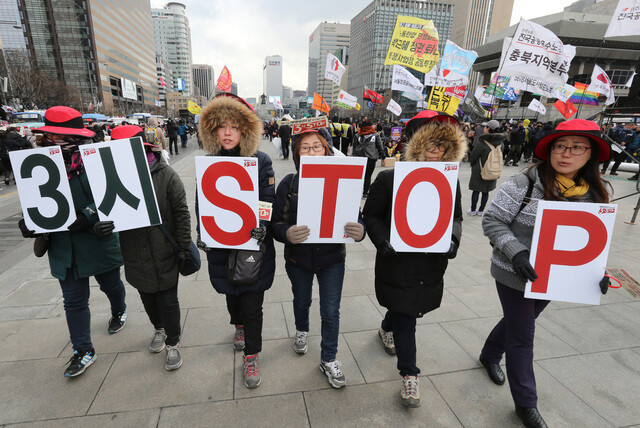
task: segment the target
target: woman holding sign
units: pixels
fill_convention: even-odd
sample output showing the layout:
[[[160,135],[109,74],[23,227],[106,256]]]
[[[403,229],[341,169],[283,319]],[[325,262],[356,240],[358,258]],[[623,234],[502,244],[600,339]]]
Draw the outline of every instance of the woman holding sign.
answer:
[[[228,275],[228,266],[232,250],[219,248],[207,248],[207,255],[210,280],[215,290],[225,295],[231,323],[235,326],[234,349],[244,351],[244,383],[247,388],[257,388],[261,381],[258,363],[258,354],[261,350],[263,316],[262,307],[265,291],[271,287],[275,272],[275,250],[272,237],[268,231],[269,221],[261,219],[259,227],[252,229],[250,233],[252,238],[263,244],[262,261],[257,281],[251,284],[237,285],[230,281]],[[262,124],[252,107],[242,99],[231,94],[224,93],[217,96],[202,110],[198,126],[204,148],[210,156],[254,157],[258,161],[259,200],[271,205],[275,199],[275,178],[270,157],[266,154],[258,150],[262,132]],[[198,231],[204,226],[198,223]],[[196,211],[199,203],[196,199]]]
[[[317,278],[319,286],[321,324],[321,361],[319,368],[326,375],[331,386],[338,388],[345,387],[345,377],[341,370],[341,363],[336,359],[339,331],[339,311],[345,270],[346,244],[303,244],[311,232],[307,225],[297,225],[299,173],[286,175],[280,183],[276,195],[272,227],[274,238],[285,244],[285,267],[292,286],[294,315],[296,327],[296,338],[293,344],[294,351],[299,354],[306,354],[308,349],[309,311],[312,301],[312,287],[314,274]],[[331,136],[325,127],[320,129],[304,131],[299,135],[294,136],[292,151],[296,169],[300,169],[300,156],[333,156],[333,152],[328,142]],[[350,222],[345,225],[344,234],[360,242],[365,236],[364,224],[360,222]]]
[[[538,276],[529,262],[532,237],[539,200],[608,203],[609,196],[599,170],[599,163],[609,158],[610,148],[601,137],[598,124],[580,118],[559,123],[554,132],[542,138],[534,150],[541,162],[509,178],[501,187],[483,217],[483,231],[494,246],[492,257],[491,273],[495,280],[504,315],[489,335],[480,354],[480,363],[485,367],[490,378],[495,384],[502,385],[506,378],[498,363],[506,353],[507,375],[517,415],[526,427],[547,427],[537,408],[537,395],[533,364],[533,348],[536,319],[550,301],[524,298],[524,291],[527,281],[535,281]],[[607,293],[609,278],[605,276],[600,283],[601,293]]]
[[[379,335],[386,352],[397,357],[397,367],[404,381],[400,396],[403,405],[416,408],[420,403],[418,376],[420,370],[416,365],[416,341],[415,337],[416,319],[440,306],[444,286],[443,277],[449,260],[456,257],[461,235],[462,211],[460,185],[458,181],[453,213],[453,232],[449,251],[445,253],[396,252],[390,243],[394,181],[394,169],[381,171],[372,185],[363,212],[365,223],[370,237],[377,249],[375,271],[375,283],[376,295],[380,304],[388,309],[379,331]],[[467,145],[466,139],[455,118],[425,109],[408,122],[405,131],[409,140],[404,149],[404,161],[460,162],[466,153]]]

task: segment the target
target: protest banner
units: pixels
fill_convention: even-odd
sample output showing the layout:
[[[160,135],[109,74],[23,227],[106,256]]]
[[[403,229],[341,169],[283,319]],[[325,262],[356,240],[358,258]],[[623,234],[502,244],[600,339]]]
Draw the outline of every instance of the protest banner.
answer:
[[[433,21],[409,16],[397,15],[396,24],[392,36],[390,44],[384,64],[389,65],[399,64],[421,72],[425,73],[432,69],[439,59],[438,44],[439,39],[437,30],[434,25]]]
[[[387,110],[391,111],[394,115],[399,116],[400,116],[402,112],[402,108],[397,102],[392,99],[390,99],[388,104],[387,106]]]
[[[405,68],[396,64],[393,67],[392,84],[391,89],[405,92],[415,94],[420,97],[422,97],[422,93],[424,89],[424,86],[419,79],[414,76]]]
[[[561,100],[557,100],[554,104],[554,107],[566,118],[564,119],[568,119],[571,117],[575,114],[576,114],[577,110],[573,104],[569,101],[563,102]]]
[[[556,98],[563,102],[567,102],[571,97],[577,88],[568,84],[563,85],[555,85],[554,92],[551,98]]]
[[[446,88],[442,87],[432,87],[427,106],[427,109],[447,113],[445,114],[454,115],[461,101],[459,98],[446,94]]]
[[[312,108],[320,112],[327,113],[329,113],[330,109],[330,107],[320,95],[314,92],[314,94]]]
[[[604,105],[610,105],[615,102],[614,91],[613,87],[609,78],[607,74],[602,68],[595,64],[594,69],[591,76],[591,80],[590,84],[586,90],[591,91],[605,95],[607,98]]]
[[[330,53],[327,53],[327,57],[324,78],[333,81],[336,85],[340,85],[342,77],[346,70],[346,67],[340,63],[339,59],[334,55]]]
[[[459,164],[450,162],[396,162],[395,167],[393,191],[393,199],[390,242],[395,250],[399,252],[418,252],[441,253],[446,252],[450,249],[457,184],[458,170]]]
[[[340,90],[337,101],[342,103],[350,107],[356,107],[357,103],[357,97],[353,96],[349,94],[343,90]]]
[[[487,112],[483,108],[481,104],[474,94],[470,91],[467,91],[465,98],[460,105],[460,109],[465,113],[471,116],[476,117],[485,117]]]
[[[370,89],[369,89],[367,85],[364,85],[363,99],[369,101],[373,104],[382,104],[383,102],[383,96],[380,94]]]
[[[327,116],[323,116],[321,117],[309,118],[294,120],[287,123],[292,129],[292,135],[296,135],[308,130],[314,129],[325,128],[329,127],[329,120]]]
[[[393,141],[397,142],[399,141],[401,137],[402,127],[392,127],[391,130],[391,138]]]
[[[297,224],[309,226],[311,236],[303,243],[346,243],[355,241],[345,235],[344,226],[349,222],[357,222],[364,182],[364,176],[367,159],[363,157],[336,157],[314,156],[300,156],[300,174],[298,196],[298,207]]]
[[[610,23],[604,36],[604,38],[623,36],[633,36],[640,35],[640,0],[619,0],[618,4],[612,16]]]
[[[232,85],[232,78],[231,74],[226,65],[225,65],[217,81],[216,87],[220,90],[224,92],[230,92]]]
[[[38,233],[44,233],[68,230],[68,226],[76,220],[76,210],[74,206],[63,158],[60,147],[56,146],[13,151],[9,152],[10,161],[12,165],[26,227]]]
[[[256,157],[225,157],[199,156],[195,158],[200,230],[200,239],[210,248],[227,248],[253,250],[258,250],[257,241],[250,237],[251,230],[258,226],[259,216],[259,200],[258,161]]]
[[[546,114],[546,107],[538,100],[534,98],[530,103],[528,107],[528,109],[535,111],[541,114]]]
[[[202,110],[200,106],[197,105],[197,104],[190,100],[188,100],[188,111],[193,114],[196,115],[200,114],[201,110]]]
[[[444,94],[458,99],[461,100],[465,99],[466,93],[466,86],[456,86],[454,87],[446,87],[445,90]]]
[[[617,206],[613,204],[581,203],[558,201],[548,201],[540,200],[538,205],[531,246],[530,262],[539,277],[536,281],[527,283],[525,287],[525,297],[529,298],[598,305],[601,297],[599,282],[603,278],[612,236]]]
[[[475,51],[467,50],[461,48],[450,40],[447,40],[443,53],[442,58],[429,72],[425,74],[425,84],[429,86],[441,86],[448,87],[468,85],[469,80],[468,76],[472,66],[478,55]]]
[[[402,96],[409,99],[413,101],[420,101],[424,100],[425,95],[423,94],[418,94],[410,92],[404,92],[403,91]]]
[[[100,220],[114,222],[115,231],[120,231],[145,227],[162,223],[145,151],[140,136],[135,138],[98,143],[80,147],[80,152]]]

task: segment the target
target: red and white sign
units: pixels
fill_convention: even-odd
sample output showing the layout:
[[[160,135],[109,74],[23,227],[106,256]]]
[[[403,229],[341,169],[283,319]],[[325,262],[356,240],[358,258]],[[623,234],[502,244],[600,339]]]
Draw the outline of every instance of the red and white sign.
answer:
[[[329,127],[329,120],[327,116],[321,116],[323,117],[309,118],[301,119],[288,122],[288,125],[292,127],[292,135],[296,135],[308,130],[310,130]]]
[[[364,182],[366,158],[362,157],[336,157],[314,156],[301,156],[298,198],[298,210],[297,221],[298,225],[307,225],[310,230],[310,236],[304,243],[347,243],[354,242],[352,238],[347,237],[344,232],[344,226],[349,222],[357,222]]]
[[[199,156],[195,157],[200,230],[201,240],[210,248],[230,248],[237,249],[258,250],[257,240],[250,238],[250,230],[258,226],[259,206],[259,193],[258,166],[256,158]]]
[[[466,86],[462,85],[463,86],[459,86],[447,87],[445,90],[445,95],[448,95],[456,98],[460,100],[464,99],[466,95]]]
[[[395,250],[399,252],[444,253],[450,249],[459,164],[450,162],[396,162],[395,167],[393,193],[393,200],[390,242]]]
[[[617,205],[607,204],[548,201],[539,201],[533,236],[530,261],[539,278],[532,283],[528,282],[525,288],[525,297],[529,298],[599,305],[601,294],[599,283],[604,274],[608,256],[616,213]]]

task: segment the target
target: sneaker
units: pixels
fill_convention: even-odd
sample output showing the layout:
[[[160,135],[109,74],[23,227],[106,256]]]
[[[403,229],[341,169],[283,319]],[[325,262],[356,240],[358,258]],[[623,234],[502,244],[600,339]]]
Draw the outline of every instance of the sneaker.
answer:
[[[128,311],[124,310],[113,315],[109,322],[108,327],[108,334],[114,334],[120,331],[124,328],[126,321],[127,316],[127,312]]]
[[[327,376],[329,384],[333,387],[338,389],[344,387],[346,382],[345,377],[341,370],[341,363],[337,360],[329,362],[320,362],[319,369]]]
[[[417,376],[404,375],[403,380],[403,385],[401,391],[401,401],[404,406],[409,407],[420,407],[419,381]]]
[[[469,210],[467,211],[469,215],[473,216],[477,215],[477,212],[472,210]]]
[[[476,214],[474,215],[479,216],[483,216],[483,211],[476,211]]]
[[[516,167],[520,165],[518,163],[514,163],[513,162],[512,166]]]
[[[609,173],[609,175],[616,176],[619,174],[617,172],[613,172],[613,171]]]
[[[296,338],[293,343],[293,347],[294,351],[298,354],[306,354],[308,349],[308,332],[300,331],[296,331]]]
[[[233,341],[233,346],[236,351],[242,351],[245,347],[244,329],[242,325],[235,325],[235,333]]]
[[[180,351],[180,345],[179,343],[174,346],[166,345],[166,352],[167,350],[166,357],[165,368],[169,371],[176,370],[180,368],[182,364],[182,359]]]
[[[96,359],[96,354],[94,348],[89,351],[81,352],[75,351],[69,361],[69,365],[65,371],[64,374],[65,377],[75,377],[81,375]]]
[[[259,370],[258,361],[258,353],[253,355],[243,355],[244,373],[244,382],[246,387],[250,389],[256,388],[260,385],[261,381]]]
[[[152,339],[149,346],[149,351],[153,353],[158,353],[165,349],[165,341],[167,337],[164,329],[155,329]]]
[[[385,351],[390,355],[396,355],[396,351],[394,343],[393,332],[391,331],[388,332],[379,327],[379,337],[381,338]]]

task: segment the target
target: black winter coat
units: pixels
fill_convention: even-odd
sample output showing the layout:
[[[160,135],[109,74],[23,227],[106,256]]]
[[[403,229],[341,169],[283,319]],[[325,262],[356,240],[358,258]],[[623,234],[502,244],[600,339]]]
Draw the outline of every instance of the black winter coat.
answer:
[[[444,284],[443,277],[449,261],[443,253],[398,253],[394,256],[383,258],[377,253],[375,268],[375,289],[378,302],[392,312],[398,312],[417,318],[439,307],[441,302]],[[390,169],[380,172],[371,187],[363,212],[364,220],[369,236],[376,248],[380,248],[384,241],[390,239],[394,170]],[[458,181],[455,201],[452,240],[460,243],[462,214],[460,185]]]
[[[298,267],[309,271],[316,272],[334,264],[344,261],[346,257],[346,244],[291,244],[286,237],[287,230],[293,225],[297,225],[298,192],[299,174],[289,174],[279,183],[276,193],[276,201],[274,207],[271,228],[274,239],[285,244],[284,256],[286,264],[290,263]],[[358,222],[364,225],[361,215],[359,215]],[[291,200],[288,196],[291,189]]]

